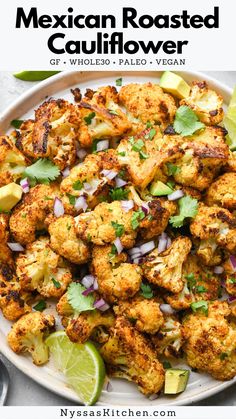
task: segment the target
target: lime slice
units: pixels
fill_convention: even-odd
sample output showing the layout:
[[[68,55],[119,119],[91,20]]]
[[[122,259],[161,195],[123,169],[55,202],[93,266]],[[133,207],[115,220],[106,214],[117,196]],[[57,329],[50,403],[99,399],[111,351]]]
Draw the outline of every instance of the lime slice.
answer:
[[[61,71],[20,71],[22,72],[12,74],[15,75],[13,76],[21,80],[28,81],[41,81],[56,74],[60,72]]]
[[[101,393],[106,375],[105,370],[104,363],[99,353],[93,344],[90,341],[84,344],[72,343],[69,339],[64,331],[59,331],[52,334],[46,339],[46,343],[48,346],[53,357],[55,365],[66,377],[68,382],[78,395],[81,401],[86,405],[92,405],[97,401]]]
[[[228,135],[226,136],[227,140],[227,142],[231,150],[235,150],[236,148],[236,87],[235,87],[228,107],[226,115],[225,115],[223,123],[228,132]]]

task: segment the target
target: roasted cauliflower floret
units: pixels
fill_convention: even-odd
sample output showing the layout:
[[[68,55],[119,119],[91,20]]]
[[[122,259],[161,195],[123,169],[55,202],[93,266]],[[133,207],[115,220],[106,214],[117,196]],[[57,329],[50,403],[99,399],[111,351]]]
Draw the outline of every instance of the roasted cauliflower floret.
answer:
[[[157,332],[164,323],[164,318],[162,313],[160,309],[160,304],[153,298],[147,299],[140,297],[134,297],[133,299],[126,301],[120,301],[118,305],[113,307],[115,312],[116,316],[123,316],[128,319],[131,323],[138,331],[153,334],[157,333]]]
[[[76,229],[78,236],[84,240],[88,240],[97,245],[103,245],[114,242],[117,237],[119,237],[122,244],[125,248],[129,248],[133,246],[137,234],[136,230],[132,228],[132,220],[133,210],[126,211],[123,209],[121,201],[114,201],[111,203],[99,203],[93,211],[77,216],[75,220]]]
[[[184,331],[184,335],[186,342],[184,346],[184,350],[186,354],[188,364],[193,368],[210,374],[215,378],[219,380],[228,380],[233,378],[236,374],[236,326],[235,321],[229,318],[230,314],[230,308],[226,302],[214,301],[216,302],[208,302],[208,316],[200,310],[193,314],[186,316],[183,322]]]
[[[231,261],[230,262],[230,258],[228,258],[224,263],[223,265],[224,269],[224,275],[226,291],[231,295],[236,297],[236,273]]]
[[[10,284],[12,285],[4,290],[6,291],[0,291],[0,308],[4,317],[10,321],[15,321],[25,314],[31,312],[31,308],[27,301],[31,298],[30,297],[29,293],[21,292],[19,284],[14,284]]]
[[[126,115],[119,106],[118,101],[118,95],[115,87],[109,86],[99,88],[96,92],[90,91],[82,100],[79,105],[82,121],[80,128],[80,133],[79,140],[82,146],[88,147],[92,145],[93,141],[104,138],[119,137],[126,133],[132,126]]]
[[[222,96],[215,92],[214,90],[210,89],[205,81],[200,82],[196,81],[192,83],[192,85],[189,96],[181,101],[179,105],[186,105],[194,111],[198,117],[200,121],[208,125],[218,125],[223,119],[224,114],[222,106],[223,106],[223,100]]]
[[[87,262],[89,258],[90,254],[88,245],[76,235],[75,222],[73,217],[69,215],[65,215],[58,218],[50,217],[45,221],[49,223],[48,231],[50,235],[50,246],[55,252],[71,262],[77,264],[82,264]]]
[[[0,214],[0,262],[12,263],[12,253],[9,248],[7,244],[10,240],[9,241],[8,221],[9,217],[8,216],[4,214]]]
[[[15,353],[28,352],[31,354],[34,364],[39,365],[37,366],[47,363],[49,359],[49,352],[44,340],[47,336],[49,334],[54,331],[55,325],[55,318],[51,315],[45,314],[38,312],[34,312],[23,316],[13,325],[11,330],[7,337],[8,343],[11,348]]]
[[[145,124],[148,122],[159,125],[164,128],[173,122],[176,110],[176,106],[175,101],[172,96],[163,92],[162,88],[158,85],[149,82],[144,84],[132,83],[122,87],[119,93],[119,102],[126,108],[129,117],[132,122],[137,124],[141,123]]]
[[[20,128],[20,135],[16,143],[18,147],[27,156],[35,159],[42,157],[51,159],[61,170],[74,164],[76,159],[76,146],[78,139],[78,133],[80,122],[80,113],[78,107],[62,99],[50,99],[44,102],[35,112],[35,121],[32,120],[24,121]]]
[[[108,245],[109,246],[94,246],[92,254],[92,269],[97,279],[99,287],[99,293],[101,293],[106,301],[111,302],[128,299],[133,296],[139,291],[141,282],[142,272],[140,267],[135,264],[127,263],[127,256],[124,252],[118,255],[113,253],[113,247]]]
[[[56,196],[56,191],[53,187],[45,185],[38,185],[32,188],[31,188],[29,193],[25,194],[22,201],[16,206],[10,218],[10,230],[16,242],[20,242],[22,244],[32,243],[35,239],[35,234],[37,230],[41,230],[45,227],[44,224],[45,219],[48,213],[52,211],[53,207],[54,199]]]
[[[226,173],[221,176],[214,181],[211,185],[207,191],[206,197],[206,201],[207,205],[211,206],[216,205],[221,206],[228,209],[232,211],[236,209],[236,173],[230,172],[231,173]]]
[[[108,368],[108,374],[116,377],[125,378],[136,383],[139,389],[143,394],[148,395],[157,393],[161,390],[164,383],[164,371],[162,365],[158,360],[154,351],[150,346],[148,340],[133,327],[130,324],[128,320],[122,317],[118,317],[115,325],[111,330],[111,335],[107,342],[100,350]]]
[[[181,158],[176,160],[173,164],[177,167],[176,172],[173,176],[176,182],[185,186],[191,186],[201,191],[209,187],[212,181],[222,166],[226,164],[229,154],[229,150],[227,145],[225,142],[225,130],[221,127],[206,127],[205,129],[189,137],[185,137],[184,142],[181,146],[184,154]],[[169,136],[170,142],[173,136]]]
[[[214,239],[216,243],[220,246],[225,248],[230,251],[234,251],[236,248],[236,221],[232,214],[226,209],[217,207],[216,206],[208,207],[203,204],[201,204],[198,209],[198,213],[192,221],[190,226],[190,230],[193,236],[201,239],[202,240]]]
[[[216,242],[213,238],[212,238],[204,240],[200,240],[196,247],[196,253],[202,262],[204,264],[208,266],[215,266],[220,264],[222,260],[222,253]]]
[[[212,270],[203,265],[197,257],[197,256],[189,254],[187,258],[183,265],[182,276],[183,281],[184,279],[184,287],[180,293],[176,294],[171,294],[166,297],[167,302],[175,309],[179,310],[186,309],[190,307],[191,303],[203,300],[215,300],[218,298],[221,284],[220,280],[219,275],[214,274]]]
[[[191,249],[191,242],[189,238],[185,237],[179,237],[174,240],[169,248],[165,251],[159,254],[157,249],[155,249],[146,257],[144,262],[142,266],[144,275],[150,282],[154,284],[164,288],[174,293],[180,292],[183,288],[184,283],[182,277],[182,266],[188,255]]]
[[[40,237],[38,240],[26,246],[26,251],[18,256],[16,261],[17,267],[16,271],[19,278],[20,284],[22,289],[32,291],[37,290],[43,297],[54,297],[59,298],[64,293],[72,279],[70,267],[66,261],[52,250],[49,243],[49,239],[45,237]]]
[[[182,325],[175,316],[171,316],[167,315],[169,316],[165,316],[165,320],[163,324],[157,334],[151,337],[151,340],[158,355],[163,355],[166,357],[177,357],[180,355],[180,351],[183,345],[184,341],[183,336]]]
[[[15,146],[13,142],[9,137],[5,136],[0,136],[0,187],[15,181],[20,178],[25,169],[26,165],[27,165],[27,161],[25,157]]]

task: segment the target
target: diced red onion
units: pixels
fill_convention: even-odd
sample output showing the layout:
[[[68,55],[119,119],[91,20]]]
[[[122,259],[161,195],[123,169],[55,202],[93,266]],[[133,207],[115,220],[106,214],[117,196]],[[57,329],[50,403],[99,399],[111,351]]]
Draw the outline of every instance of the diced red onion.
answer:
[[[172,242],[171,241],[170,237],[167,238],[167,242],[166,249],[168,249],[170,247]]]
[[[221,280],[221,286],[224,288],[226,288],[226,284],[225,280]]]
[[[158,398],[158,394],[153,394],[151,395],[147,398],[151,401],[152,401]]]
[[[85,296],[89,295],[90,293],[94,291],[94,287],[92,286],[88,288],[82,292],[82,295]]]
[[[93,305],[95,308],[100,310],[101,311],[105,311],[111,307],[101,298],[101,299],[95,301]]]
[[[160,304],[160,310],[165,314],[171,314],[169,315],[176,313],[176,311],[168,304]]]
[[[127,212],[134,207],[134,203],[133,200],[122,200],[121,203],[122,209],[126,212]]]
[[[236,271],[236,260],[235,256],[231,255],[229,257],[231,265],[234,271]]]
[[[75,209],[79,211],[79,210],[83,209],[82,210],[85,212],[88,207],[88,205],[84,196],[80,196],[80,197],[76,199],[75,205]]]
[[[225,269],[221,266],[215,266],[213,272],[216,274],[222,274],[224,270]]]
[[[82,149],[78,149],[77,152],[77,158],[78,156],[81,160],[85,158],[88,153],[87,152],[85,149],[81,148]]]
[[[68,167],[67,167],[61,172],[63,177],[64,178],[65,178],[69,176],[70,172],[70,168]]]
[[[99,151],[97,152],[105,150],[109,148],[109,140],[101,140],[103,141],[99,141],[97,144],[96,151]]]
[[[148,203],[143,203],[141,206],[142,209],[146,216],[149,212],[149,207]]]
[[[158,249],[157,247],[158,253],[161,253],[166,250],[167,246],[167,243],[168,239],[161,235],[158,243]]]
[[[230,304],[236,301],[236,296],[229,296],[227,302],[228,300],[229,305]]]
[[[56,197],[54,201],[54,206],[53,208],[54,214],[57,218],[63,216],[65,211],[64,212],[64,207],[62,201],[58,198]]]
[[[113,170],[109,170],[103,169],[105,170],[102,170],[101,174],[105,176],[106,178],[110,180],[114,179],[117,175],[117,172]]]
[[[82,280],[81,279],[81,283],[86,287],[84,288],[88,288],[91,287],[94,283],[95,277],[92,275],[88,275],[84,276]]]
[[[88,182],[84,182],[83,186],[85,190],[86,191],[90,191],[92,189],[92,185]]]
[[[132,259],[132,263],[137,264],[141,264],[143,262],[143,258],[142,257],[139,257]]]
[[[21,244],[14,242],[8,242],[7,244],[9,248],[13,251],[18,252],[24,251],[25,250],[23,246]]]
[[[20,184],[22,188],[24,193],[28,193],[30,189],[29,184],[28,178],[25,178],[21,180],[20,183]]]
[[[122,187],[126,185],[128,183],[126,181],[118,177],[117,176],[115,180],[116,184],[116,187]]]
[[[99,286],[98,285],[97,279],[95,277],[93,285],[94,290],[98,290]]]
[[[184,192],[181,190],[177,190],[167,196],[169,201],[174,201],[183,197],[184,196]]]
[[[128,254],[131,256],[136,253],[141,253],[140,250],[140,248],[138,247],[134,247],[128,250]]]
[[[117,250],[117,253],[120,254],[123,250],[123,246],[119,237],[117,237],[113,243],[115,246]]]
[[[108,379],[106,386],[106,391],[108,392],[112,392],[113,390],[113,388],[111,383]]]
[[[144,255],[148,253],[155,248],[155,244],[154,241],[149,241],[151,242],[144,243],[144,244],[140,246],[140,250],[142,254],[143,255]]]

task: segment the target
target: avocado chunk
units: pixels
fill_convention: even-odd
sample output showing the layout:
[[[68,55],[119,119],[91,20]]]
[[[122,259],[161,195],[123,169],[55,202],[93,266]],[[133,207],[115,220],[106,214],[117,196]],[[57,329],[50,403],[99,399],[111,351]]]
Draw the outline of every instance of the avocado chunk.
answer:
[[[6,211],[10,211],[21,199],[23,191],[21,186],[15,183],[11,183],[9,184],[4,186],[0,188],[0,211],[4,212]]]
[[[165,384],[164,393],[167,394],[177,394],[182,392],[185,391],[188,381],[190,373],[190,371],[189,370],[181,369],[174,369],[172,368],[165,371]]]
[[[190,92],[190,86],[185,82],[183,78],[169,71],[165,71],[161,77],[160,82],[160,87],[165,91],[180,99],[182,99],[188,97]]]
[[[173,191],[173,189],[172,189],[168,186],[162,182],[161,181],[157,181],[152,183],[150,189],[150,193],[154,196],[162,196],[171,194]]]

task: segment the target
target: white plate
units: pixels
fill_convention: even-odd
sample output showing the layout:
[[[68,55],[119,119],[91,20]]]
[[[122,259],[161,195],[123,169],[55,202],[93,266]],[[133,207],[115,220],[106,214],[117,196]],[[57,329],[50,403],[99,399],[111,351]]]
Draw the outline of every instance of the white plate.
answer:
[[[4,134],[9,128],[10,121],[17,118],[32,117],[34,109],[47,97],[53,96],[57,98],[73,99],[69,89],[78,86],[84,91],[88,87],[96,90],[98,86],[110,84],[114,86],[116,78],[123,77],[123,83],[138,82],[147,82],[145,81],[158,82],[161,72],[85,72],[69,71],[61,73],[38,84],[28,91],[23,95],[0,116],[0,135]],[[226,382],[217,381],[205,374],[200,374],[191,372],[190,381],[185,392],[177,396],[161,396],[154,401],[150,401],[139,393],[135,385],[124,380],[112,380],[113,391],[109,393],[104,390],[97,405],[118,405],[122,406],[153,405],[184,405],[191,404],[210,396],[228,387],[236,382],[236,379]],[[66,384],[62,377],[55,369],[52,363],[42,367],[37,367],[32,364],[30,357],[17,355],[10,350],[6,342],[6,336],[11,324],[0,315],[0,350],[15,366],[38,383],[56,393],[71,400],[79,403],[78,397]],[[182,74],[187,82],[198,79],[205,80],[224,97],[225,105],[228,104],[232,92],[229,88],[201,73],[186,72]]]

